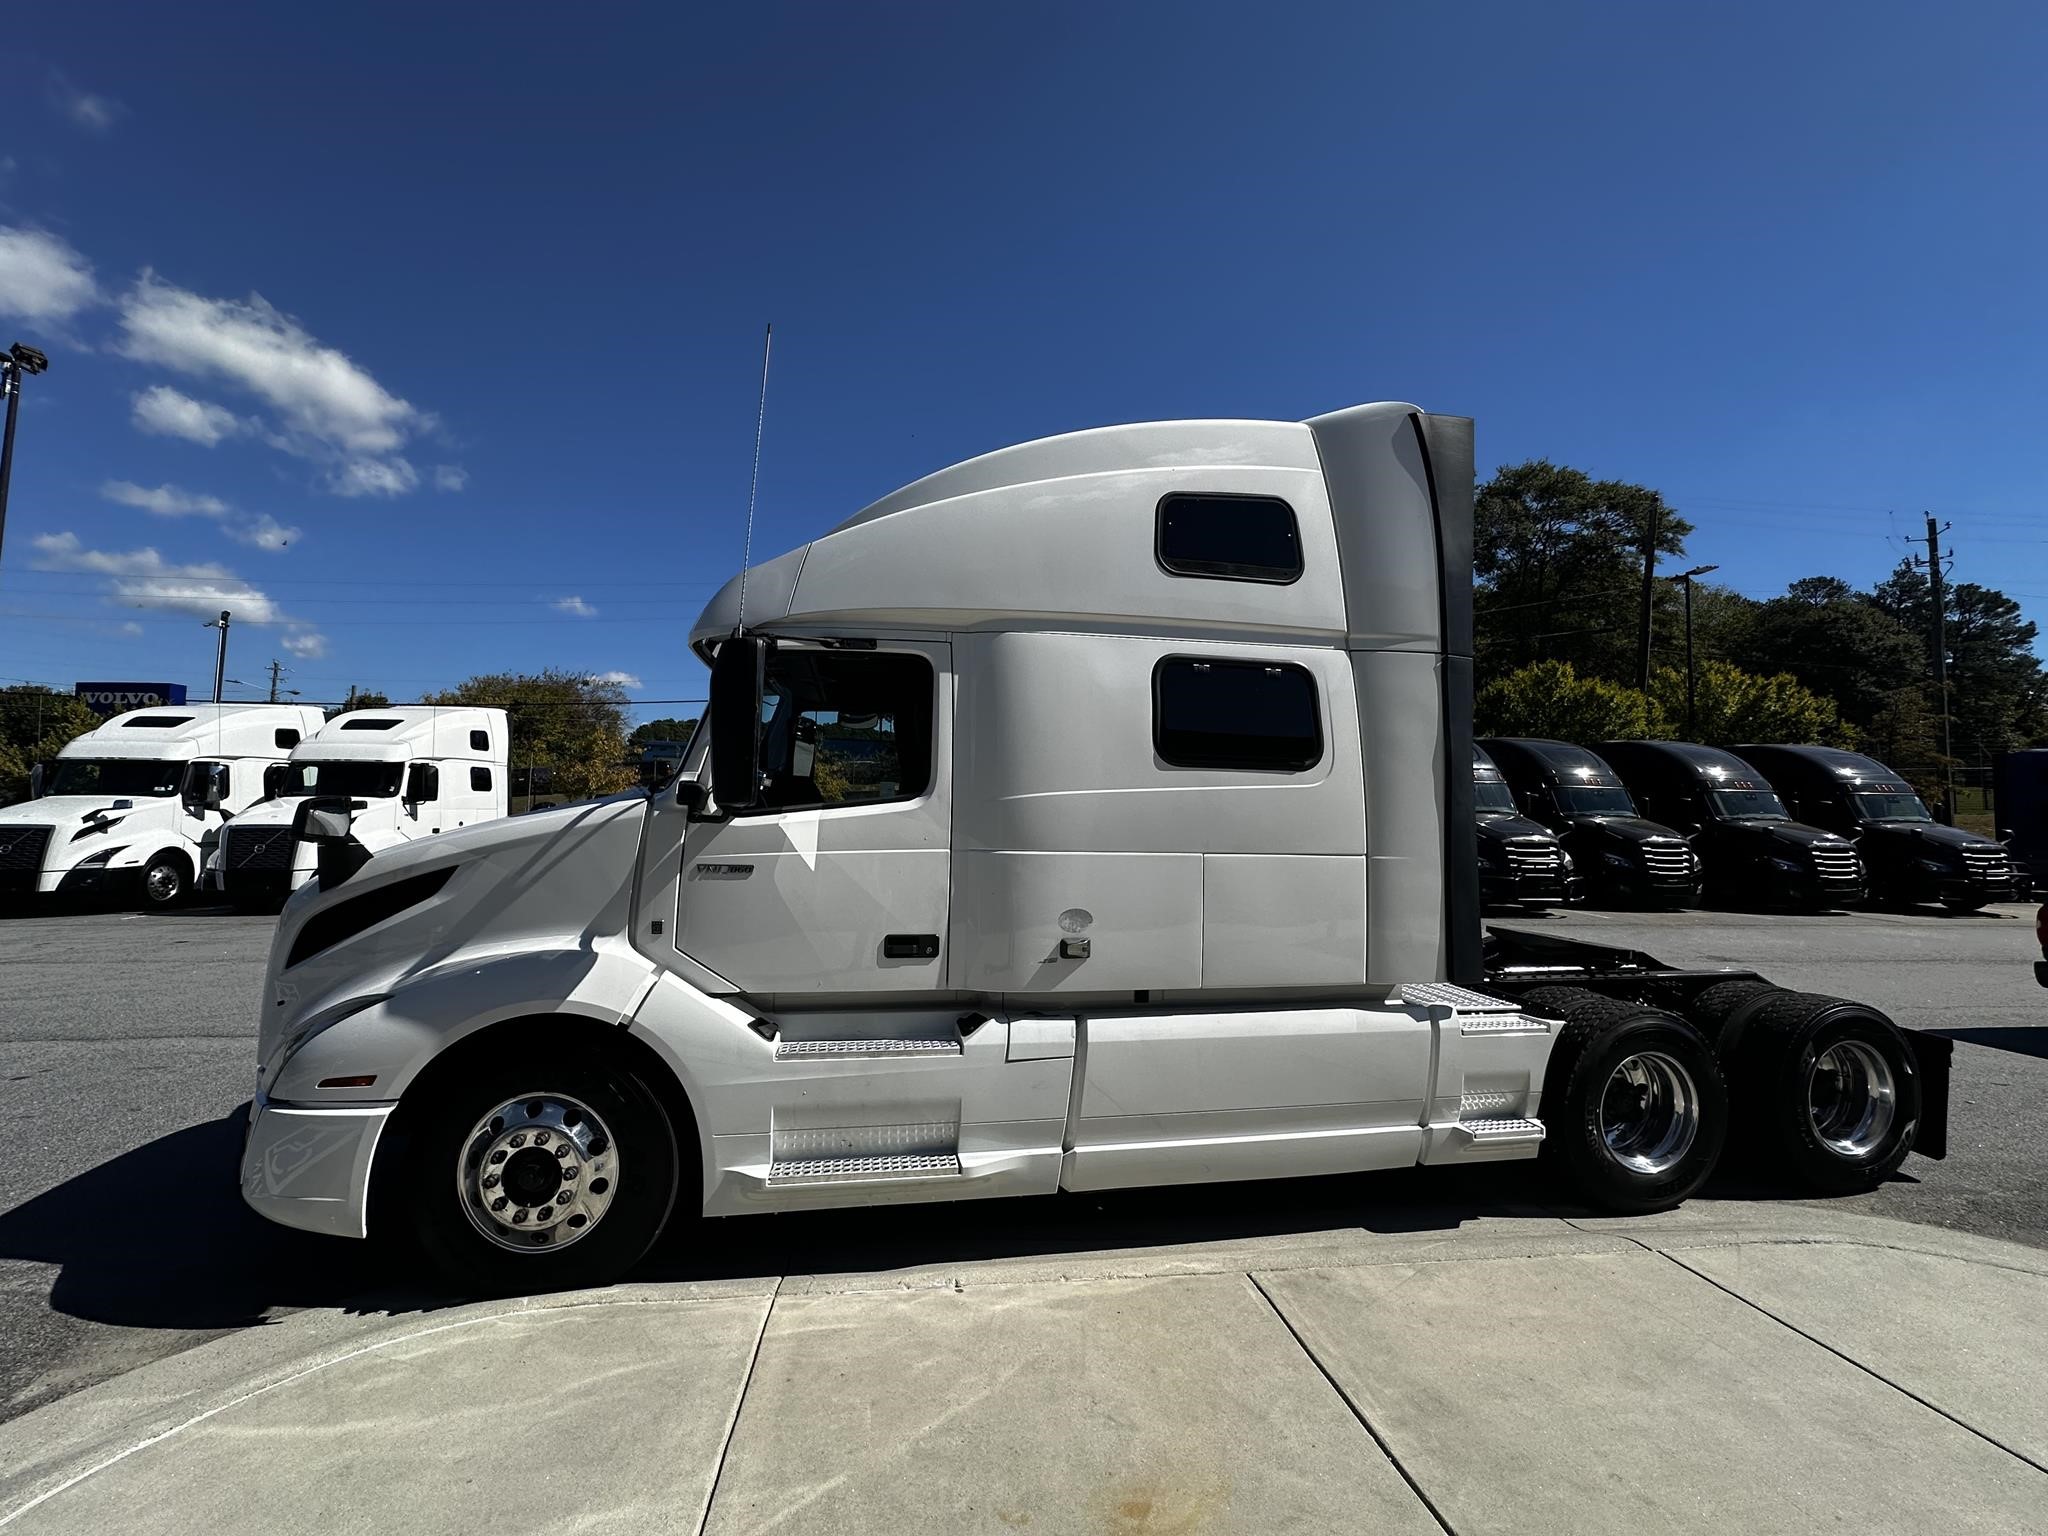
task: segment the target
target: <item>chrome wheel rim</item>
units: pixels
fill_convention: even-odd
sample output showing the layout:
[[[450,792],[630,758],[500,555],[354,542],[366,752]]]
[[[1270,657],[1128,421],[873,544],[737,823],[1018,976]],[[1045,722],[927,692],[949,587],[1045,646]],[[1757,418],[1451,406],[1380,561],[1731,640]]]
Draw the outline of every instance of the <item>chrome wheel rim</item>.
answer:
[[[1808,1111],[1815,1134],[1822,1143],[1843,1157],[1862,1158],[1874,1153],[1886,1142],[1897,1115],[1897,1084],[1890,1066],[1878,1049],[1860,1040],[1841,1040],[1819,1053],[1808,1077]]]
[[[596,1228],[617,1196],[620,1158],[610,1129],[589,1107],[565,1095],[539,1092],[508,1100],[480,1119],[463,1142],[456,1171],[458,1197],[473,1228],[495,1245],[514,1252],[537,1253],[561,1249],[585,1238]]]
[[[178,893],[180,881],[177,871],[165,863],[150,866],[145,875],[145,885],[147,893],[152,900],[160,902],[171,900]]]
[[[1599,1112],[1600,1133],[1609,1156],[1619,1165],[1634,1173],[1656,1175],[1667,1173],[1680,1163],[1697,1138],[1700,1121],[1699,1095],[1690,1074],[1676,1059],[1659,1051],[1630,1055],[1615,1067],[1602,1090]]]

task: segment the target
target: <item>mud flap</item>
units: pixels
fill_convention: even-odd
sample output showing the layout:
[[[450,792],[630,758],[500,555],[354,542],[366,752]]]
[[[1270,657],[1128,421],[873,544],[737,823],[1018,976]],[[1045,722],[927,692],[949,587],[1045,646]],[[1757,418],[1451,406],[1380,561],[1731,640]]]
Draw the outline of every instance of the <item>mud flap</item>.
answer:
[[[1902,1029],[1902,1033],[1914,1052],[1921,1082],[1922,1105],[1919,1123],[1912,1150],[1931,1159],[1945,1159],[1948,1149],[1950,1081],[1953,1041],[1945,1037],[1914,1029]]]

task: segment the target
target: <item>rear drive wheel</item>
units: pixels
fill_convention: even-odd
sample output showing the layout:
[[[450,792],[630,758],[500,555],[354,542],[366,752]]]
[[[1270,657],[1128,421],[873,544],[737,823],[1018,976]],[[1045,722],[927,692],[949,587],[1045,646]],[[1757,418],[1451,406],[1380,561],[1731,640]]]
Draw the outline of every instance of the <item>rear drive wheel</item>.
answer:
[[[143,870],[140,886],[143,905],[149,910],[166,910],[180,905],[188,893],[190,878],[189,868],[181,854],[166,851],[155,856]]]
[[[1897,1170],[1911,1149],[1918,1130],[1922,1100],[1917,1058],[1898,1026],[1873,1009],[1837,998],[1786,991],[1764,1003],[1752,1017],[1731,1066],[1739,1103],[1754,1134],[1760,1171],[1824,1193],[1853,1193],[1875,1188]]]
[[[1524,1002],[1530,1011],[1566,1019],[1545,1074],[1540,1111],[1548,1132],[1543,1155],[1591,1205],[1616,1212],[1637,1213],[1671,1208],[1692,1195],[1713,1171],[1725,1136],[1727,1099],[1718,1063],[1700,1033],[1684,1020],[1662,1010],[1570,989],[1537,989]]]
[[[620,1277],[647,1252],[669,1217],[678,1186],[679,1162],[675,1134],[653,1093],[626,1068],[601,1060],[545,1061],[522,1050],[517,1057],[437,1084],[414,1118],[400,1197],[416,1237],[445,1277],[463,1294],[526,1294],[607,1284]]]

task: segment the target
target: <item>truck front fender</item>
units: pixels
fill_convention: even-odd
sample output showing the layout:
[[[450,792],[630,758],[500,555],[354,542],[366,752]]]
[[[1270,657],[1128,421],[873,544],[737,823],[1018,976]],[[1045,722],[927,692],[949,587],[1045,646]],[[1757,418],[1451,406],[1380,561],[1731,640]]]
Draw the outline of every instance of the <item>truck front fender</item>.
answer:
[[[589,946],[566,946],[463,958],[403,982],[387,994],[352,1000],[324,1010],[328,1023],[316,1017],[306,1038],[294,1048],[288,1044],[264,1091],[274,1100],[307,1105],[396,1101],[430,1060],[462,1039],[498,1024],[528,1018],[573,1016],[588,1019],[593,1028],[616,1028],[628,1021],[654,980],[655,967],[624,944],[600,943]],[[347,1088],[320,1088],[323,1080],[370,1078]]]

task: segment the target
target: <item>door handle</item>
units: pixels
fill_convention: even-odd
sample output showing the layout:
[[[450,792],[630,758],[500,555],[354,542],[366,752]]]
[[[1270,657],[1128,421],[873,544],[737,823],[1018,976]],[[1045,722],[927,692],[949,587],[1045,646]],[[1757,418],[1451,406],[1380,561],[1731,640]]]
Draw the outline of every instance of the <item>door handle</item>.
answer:
[[[891,934],[883,936],[882,953],[884,959],[925,959],[936,958],[939,953],[939,937],[935,934]]]

